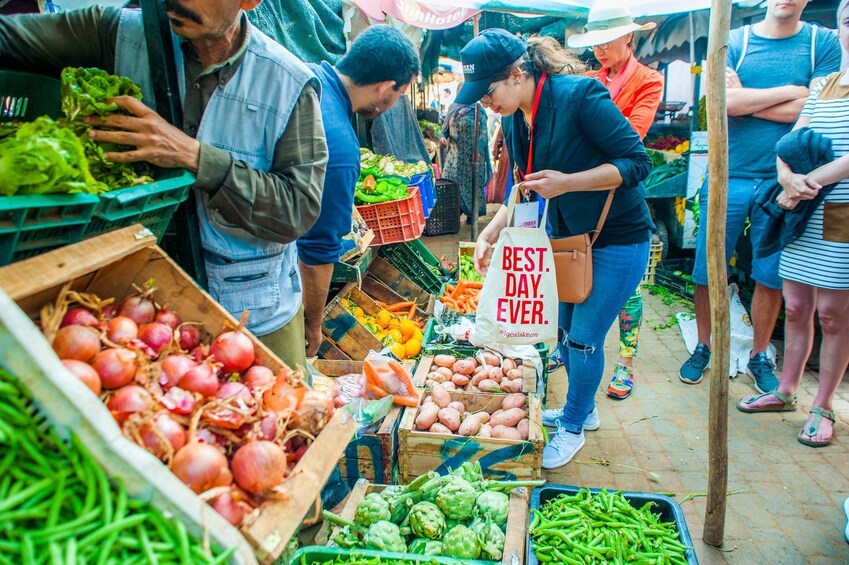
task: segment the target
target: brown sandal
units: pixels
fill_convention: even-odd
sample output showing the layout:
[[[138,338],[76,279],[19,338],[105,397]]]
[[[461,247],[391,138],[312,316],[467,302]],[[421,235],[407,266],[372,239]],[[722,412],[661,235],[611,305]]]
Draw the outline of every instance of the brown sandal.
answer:
[[[835,415],[833,411],[828,411],[820,407],[811,407],[810,414],[815,415],[810,426],[806,426],[800,433],[797,440],[804,445],[812,447],[824,447],[831,443],[832,438],[825,441],[814,441],[810,439],[803,439],[806,437],[811,438],[818,434],[820,425],[824,417],[836,423]]]
[[[766,393],[744,397],[736,405],[738,410],[745,413],[776,412],[791,412],[797,410],[796,395],[790,397],[780,392],[777,389]],[[762,407],[752,407],[751,405],[768,395],[772,395],[782,402],[782,405],[773,405]]]

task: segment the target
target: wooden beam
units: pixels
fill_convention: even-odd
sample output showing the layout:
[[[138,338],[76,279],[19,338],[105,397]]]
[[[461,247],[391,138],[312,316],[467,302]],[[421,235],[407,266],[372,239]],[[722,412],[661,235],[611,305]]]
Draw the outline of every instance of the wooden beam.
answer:
[[[731,11],[731,0],[712,0],[708,50],[708,83],[707,102],[708,106],[709,182],[707,234],[707,268],[711,309],[712,347],[712,363],[710,373],[709,442],[708,492],[703,539],[708,545],[719,546],[723,543],[726,509],[728,460],[727,437],[728,364],[730,345],[730,324],[728,300],[725,242],[726,231],[728,165],[728,130],[725,78]]]

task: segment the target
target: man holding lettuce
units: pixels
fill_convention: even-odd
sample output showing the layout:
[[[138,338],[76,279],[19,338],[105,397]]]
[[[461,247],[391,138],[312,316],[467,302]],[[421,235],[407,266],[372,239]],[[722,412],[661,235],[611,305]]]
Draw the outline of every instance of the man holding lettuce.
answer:
[[[250,311],[248,327],[290,366],[306,365],[301,286],[294,241],[309,230],[319,214],[328,151],[321,116],[317,80],[302,62],[249,23],[244,12],[257,6],[261,0],[163,0],[171,25],[184,121],[175,128],[154,111],[153,85],[140,10],[95,7],[57,14],[0,16],[0,68],[35,71],[58,76],[64,66],[95,67],[133,79],[141,88],[143,102],[125,95],[111,99],[126,112],[85,118],[94,128],[90,134],[94,140],[129,146],[128,151],[107,153],[105,158],[117,162],[148,162],[161,168],[185,168],[197,174],[195,191],[210,294],[238,318],[245,309]]]

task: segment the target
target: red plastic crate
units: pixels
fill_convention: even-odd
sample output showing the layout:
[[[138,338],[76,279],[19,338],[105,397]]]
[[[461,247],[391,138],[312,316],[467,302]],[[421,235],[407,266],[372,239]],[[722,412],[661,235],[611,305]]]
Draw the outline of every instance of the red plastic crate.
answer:
[[[414,240],[421,237],[426,222],[424,215],[422,203],[417,187],[410,187],[407,198],[400,200],[367,205],[356,206],[366,224],[374,232],[375,237],[370,246],[377,246]]]

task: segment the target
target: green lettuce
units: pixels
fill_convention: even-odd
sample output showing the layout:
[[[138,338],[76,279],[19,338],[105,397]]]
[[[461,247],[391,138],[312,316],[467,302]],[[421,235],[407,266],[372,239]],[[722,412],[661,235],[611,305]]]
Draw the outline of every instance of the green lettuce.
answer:
[[[96,114],[104,118],[113,113],[126,113],[117,104],[105,102],[110,98],[125,95],[141,100],[142,96],[140,87],[129,78],[112,75],[100,69],[90,68],[66,67],[61,74],[61,83],[62,109],[65,115],[71,120]]]

